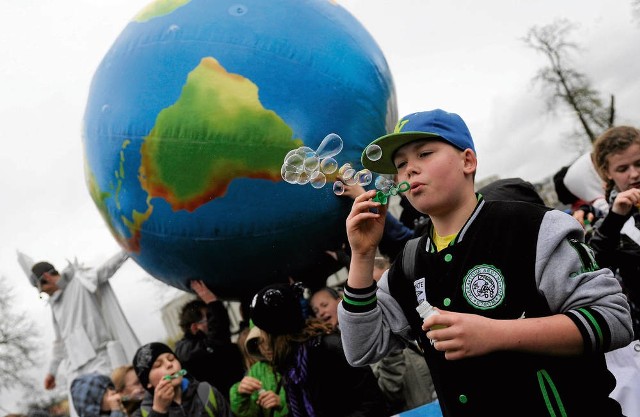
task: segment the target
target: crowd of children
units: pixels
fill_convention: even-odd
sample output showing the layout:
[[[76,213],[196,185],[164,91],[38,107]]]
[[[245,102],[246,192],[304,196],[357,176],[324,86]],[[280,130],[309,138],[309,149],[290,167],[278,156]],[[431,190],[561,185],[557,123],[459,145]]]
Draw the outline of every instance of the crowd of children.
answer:
[[[607,130],[595,141],[591,167],[603,182],[602,195],[574,207],[572,215],[544,206],[528,182],[504,181],[479,192],[474,188],[478,160],[470,131],[459,115],[438,109],[410,114],[399,121],[394,132],[371,142],[382,149],[382,158],[370,161],[363,152],[362,165],[376,173],[392,175],[411,186],[404,196],[415,211],[422,214],[419,231],[407,224],[401,238],[393,239],[384,228],[390,217],[386,206],[374,200],[375,190],[354,192],[354,202],[346,222],[350,259],[347,282],[334,288],[325,287],[305,295],[305,283],[275,283],[258,290],[248,307],[247,325],[233,343],[226,311],[213,292],[198,280],[191,285],[200,299],[184,307],[181,322],[185,336],[174,349],[163,343],[149,343],[138,348],[130,364],[114,370],[113,374],[87,373],[74,378],[69,388],[74,407],[80,417],[112,416],[174,417],[325,417],[388,416],[437,400],[443,416],[507,416],[525,414],[578,416],[585,415],[628,416],[640,414],[638,364],[625,381],[611,366],[607,355],[638,344],[640,291],[640,132],[624,125]],[[394,260],[381,256],[380,242],[391,238]],[[418,305],[433,305],[436,314],[420,317]],[[523,194],[502,192],[516,186]],[[51,267],[39,274],[48,277]],[[590,227],[585,238],[585,219]]]

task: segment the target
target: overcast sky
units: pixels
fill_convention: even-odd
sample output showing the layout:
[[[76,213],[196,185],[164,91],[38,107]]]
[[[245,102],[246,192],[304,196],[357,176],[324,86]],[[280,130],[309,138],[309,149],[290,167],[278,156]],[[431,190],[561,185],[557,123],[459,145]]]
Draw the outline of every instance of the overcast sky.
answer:
[[[632,16],[631,0],[542,0],[446,1],[414,0],[338,0],[369,30],[386,56],[395,82],[400,115],[438,107],[461,114],[469,126],[479,155],[478,179],[493,175],[539,181],[579,156],[576,152],[562,146],[563,138],[574,129],[569,111],[548,115],[540,88],[530,82],[539,68],[547,64],[544,58],[526,47],[521,40],[531,26],[550,24],[557,18],[567,18],[579,25],[572,38],[584,48],[575,58],[576,68],[589,76],[600,93],[616,95],[618,123],[637,125],[640,112],[640,25]],[[0,111],[2,150],[0,154],[0,273],[15,290],[17,307],[30,312],[38,320],[47,354],[52,340],[50,311],[27,281],[16,261],[16,248],[37,260],[46,259],[61,267],[74,257],[95,266],[119,249],[90,198],[84,181],[81,124],[91,79],[98,64],[129,20],[149,2],[138,0],[68,0],[61,2],[38,0],[6,0],[0,3]],[[164,294],[143,280],[147,274],[130,260],[112,280],[124,310],[143,343],[166,337],[159,316],[159,307],[175,293]]]

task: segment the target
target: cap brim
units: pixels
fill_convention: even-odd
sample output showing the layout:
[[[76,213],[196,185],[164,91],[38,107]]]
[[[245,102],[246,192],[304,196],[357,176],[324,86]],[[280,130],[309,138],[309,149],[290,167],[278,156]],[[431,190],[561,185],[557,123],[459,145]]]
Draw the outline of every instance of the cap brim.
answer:
[[[380,147],[382,151],[382,155],[378,160],[374,161],[368,158],[366,154],[366,147],[361,157],[361,162],[363,166],[373,172],[381,174],[396,174],[397,170],[393,162],[393,158],[397,150],[401,147],[407,144],[420,139],[442,139],[440,135],[423,132],[400,132],[398,133],[393,133],[377,138],[367,146],[376,145]]]

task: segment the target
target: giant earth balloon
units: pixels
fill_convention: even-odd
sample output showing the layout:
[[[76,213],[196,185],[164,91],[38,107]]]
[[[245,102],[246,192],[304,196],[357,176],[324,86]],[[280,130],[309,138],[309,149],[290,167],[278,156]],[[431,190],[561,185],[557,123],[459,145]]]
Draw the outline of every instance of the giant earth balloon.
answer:
[[[373,38],[356,19],[334,1],[321,0],[158,0],[148,5],[125,27],[94,73],[84,118],[83,135],[87,183],[92,197],[116,239],[151,276],[178,288],[188,289],[190,279],[202,279],[221,296],[231,299],[248,295],[266,284],[302,273],[345,241],[344,223],[351,201],[333,194],[330,182],[321,189],[284,182],[280,171],[286,153],[303,145],[316,149],[327,134],[336,132],[343,140],[344,148],[335,158],[340,165],[348,162],[358,166],[361,152],[370,140],[387,132],[397,118],[393,81],[385,59]]]

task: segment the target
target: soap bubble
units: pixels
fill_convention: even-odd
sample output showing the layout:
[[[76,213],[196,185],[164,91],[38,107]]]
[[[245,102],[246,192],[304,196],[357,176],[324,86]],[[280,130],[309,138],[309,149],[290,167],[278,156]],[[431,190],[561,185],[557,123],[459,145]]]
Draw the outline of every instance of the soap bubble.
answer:
[[[343,177],[343,183],[346,185],[350,185],[348,186],[354,185],[358,183],[358,180],[354,172],[354,175],[350,177],[345,179]]]
[[[308,173],[307,172],[303,172],[299,174],[299,177],[296,183],[300,185],[304,185],[308,183],[310,179],[310,177]]]
[[[334,133],[330,133],[325,137],[317,148],[316,153],[319,158],[327,158],[332,157],[338,154],[342,150],[343,146],[343,142],[340,136]]]
[[[326,179],[325,175],[321,172],[320,171],[316,171],[311,174],[310,178],[310,182],[313,188],[314,188],[318,189],[323,187],[326,183]]]
[[[368,159],[372,161],[375,161],[379,160],[382,156],[382,150],[379,145],[374,144],[370,144],[365,150],[365,154]]]
[[[390,188],[394,185],[393,180],[383,176],[378,176],[374,182],[376,190],[377,189],[386,192],[388,192]]]
[[[344,178],[344,175],[347,170],[352,169],[352,167],[350,163],[345,163],[339,168],[338,173],[339,176]]]
[[[331,157],[327,157],[320,162],[320,170],[325,174],[330,174],[334,173],[337,169],[338,168],[338,164],[336,160]]]
[[[307,172],[312,173],[318,170],[319,164],[319,160],[317,156],[310,156],[312,157],[307,157],[304,161],[304,170]]]
[[[370,184],[372,180],[372,173],[368,169],[364,169],[362,170],[357,172],[355,176],[357,183],[362,186],[365,186]]]
[[[301,174],[294,172],[287,171],[289,172],[284,172],[282,176],[285,181],[291,184],[297,184],[298,181]]]
[[[287,165],[289,165],[293,166],[302,170],[304,165],[305,157],[304,157],[297,152],[292,154],[286,159],[284,163]]]
[[[344,192],[344,184],[340,181],[335,181],[333,185],[333,191],[335,195],[342,195]]]
[[[356,173],[355,169],[351,168],[348,168],[342,173],[341,177],[343,181],[353,178],[355,178],[354,177]]]
[[[307,146],[300,146],[296,151],[296,153],[300,154],[303,158],[311,157],[316,155],[316,152],[311,148]]]

